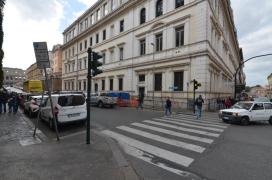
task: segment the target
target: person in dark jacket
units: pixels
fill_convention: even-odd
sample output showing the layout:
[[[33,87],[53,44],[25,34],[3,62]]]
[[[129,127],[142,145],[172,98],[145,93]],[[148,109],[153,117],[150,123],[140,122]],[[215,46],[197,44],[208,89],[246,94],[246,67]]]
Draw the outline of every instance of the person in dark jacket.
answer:
[[[172,105],[172,103],[170,99],[169,100],[169,96],[166,101],[165,108],[165,116],[168,116],[168,112],[170,116],[172,113],[171,109]]]
[[[204,102],[204,101],[201,95],[198,95],[200,96],[196,99],[195,103],[197,112],[196,110],[196,113],[197,119],[201,119],[202,111],[202,106]]]
[[[4,98],[4,94],[3,90],[0,90],[0,113],[2,113],[2,108],[4,105],[4,100],[5,102]],[[4,110],[5,112],[5,109]]]
[[[137,109],[141,108],[143,110],[144,94],[145,93],[140,93],[138,99],[138,104]]]

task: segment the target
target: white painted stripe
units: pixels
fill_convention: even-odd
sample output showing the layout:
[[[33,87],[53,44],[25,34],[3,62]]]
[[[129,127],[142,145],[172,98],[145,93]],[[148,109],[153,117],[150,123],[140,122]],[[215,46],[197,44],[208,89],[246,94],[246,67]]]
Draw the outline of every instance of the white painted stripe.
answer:
[[[147,144],[137,140],[133,139],[112,131],[106,130],[105,129],[102,133],[112,138],[113,138],[122,143],[124,143],[132,147],[134,147],[143,151],[151,154],[161,158],[172,162],[183,166],[188,167],[194,160],[194,159],[175,153],[163,149],[158,147]]]
[[[211,116],[203,114],[202,113],[202,118],[210,119],[214,120],[218,120],[219,118],[217,113],[217,116]],[[196,115],[188,115],[182,114],[178,114],[174,116],[178,116],[187,117],[196,118]]]
[[[144,120],[146,121],[142,121],[144,122],[156,125],[167,127],[179,130],[181,131],[190,132],[203,135],[214,137],[219,137],[220,135],[221,134],[206,132],[207,131],[202,131],[193,129],[185,128],[173,125],[171,125],[163,123],[155,122],[156,121]]]
[[[206,138],[195,136],[190,135],[177,132],[156,127],[143,124],[139,123],[132,123],[131,125],[147,129],[162,133],[174,136],[183,138],[197,141],[210,144],[213,143],[213,140],[208,138]]]
[[[225,130],[216,128],[209,127],[205,127],[203,126],[190,124],[179,122],[169,120],[165,120],[158,118],[154,118],[152,119],[161,121],[165,122],[168,122],[174,124],[180,125],[182,126],[195,128],[208,130],[218,132],[222,132]]]
[[[212,120],[207,118],[203,118],[203,116],[201,120],[198,121],[209,122],[223,124],[221,120],[218,118],[219,119],[214,119]],[[175,118],[180,118],[190,120],[196,120],[196,117],[191,117],[177,116],[171,116]]]
[[[185,171],[182,171],[169,166],[169,165],[162,162],[152,160],[155,158],[153,155],[152,155],[143,151],[128,145],[124,143],[120,142],[120,144],[126,153],[134,157],[142,160],[153,165],[161,168],[176,174],[184,177],[187,178],[190,176],[194,177],[192,176],[195,176],[189,172]]]
[[[157,135],[153,134],[140,130],[139,130],[125,126],[119,126],[117,128],[130,133],[134,134],[150,139],[167,144],[178,147],[189,150],[200,153],[204,152],[205,148],[202,147],[197,145],[187,143],[180,141],[179,141],[172,139],[167,138]]]
[[[205,120],[206,122],[206,120],[209,121],[213,121],[217,122],[221,120],[220,119],[219,117],[215,118],[208,117],[204,116],[200,117]],[[172,116],[175,117],[179,117],[191,119],[196,119],[196,116],[191,116],[177,115]]]
[[[212,127],[222,128],[226,129],[224,128],[228,128],[228,126],[218,125],[215,123],[205,122],[201,121],[197,120],[199,121],[191,120],[187,120],[174,118],[168,117],[164,117],[159,119],[167,119],[177,121],[185,122],[191,124],[200,125]]]

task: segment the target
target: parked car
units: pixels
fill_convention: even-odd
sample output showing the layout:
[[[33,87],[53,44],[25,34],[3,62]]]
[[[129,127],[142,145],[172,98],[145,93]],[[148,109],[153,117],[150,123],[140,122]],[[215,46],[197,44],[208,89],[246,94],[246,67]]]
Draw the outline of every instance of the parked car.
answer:
[[[233,121],[237,121],[241,123],[243,125],[247,125],[251,122],[256,121],[268,121],[272,126],[272,103],[270,102],[264,102],[248,101],[244,101],[236,103],[231,109],[226,109],[220,110],[219,115],[220,118],[225,122]]]
[[[91,104],[94,105],[95,105],[101,108],[107,106],[112,107],[112,108],[116,106],[117,102],[117,98],[116,97],[112,97],[109,93],[96,93],[91,95]]]
[[[57,121],[58,124],[62,124],[67,123],[78,121],[85,121],[87,117],[86,104],[85,97],[81,94],[53,94],[52,96],[52,100],[54,111]],[[40,119],[45,121],[49,123],[49,126],[52,130],[54,127],[53,117],[52,113],[51,106],[49,99],[47,99],[47,100],[42,106],[40,110],[39,117]]]
[[[26,115],[27,113],[30,118],[35,117],[37,116],[40,108],[40,106],[42,99],[42,95],[37,95],[39,96],[30,96],[28,100],[24,103],[24,112]],[[43,102],[45,102],[48,97],[45,95],[43,98]]]

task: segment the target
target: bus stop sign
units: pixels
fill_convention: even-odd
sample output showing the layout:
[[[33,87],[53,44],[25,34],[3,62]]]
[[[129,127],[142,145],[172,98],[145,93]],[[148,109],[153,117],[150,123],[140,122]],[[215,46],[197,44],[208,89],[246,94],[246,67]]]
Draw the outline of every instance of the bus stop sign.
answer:
[[[37,67],[41,69],[46,68],[50,68],[49,57],[48,53],[47,44],[46,42],[33,42],[33,45],[36,59],[37,65]]]

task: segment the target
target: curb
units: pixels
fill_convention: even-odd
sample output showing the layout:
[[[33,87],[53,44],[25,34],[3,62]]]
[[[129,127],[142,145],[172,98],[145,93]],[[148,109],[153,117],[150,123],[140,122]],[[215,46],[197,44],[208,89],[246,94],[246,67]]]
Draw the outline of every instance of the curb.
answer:
[[[21,110],[18,110],[19,114],[20,112],[21,118],[21,119],[27,123],[29,127],[30,126],[32,129],[34,133],[35,126],[32,121],[31,121],[25,116],[26,115],[22,113]],[[37,128],[36,134],[40,140],[44,141],[48,141],[49,139],[42,131]]]
[[[105,138],[105,139],[113,153],[113,155],[123,175],[125,180],[140,180],[141,178],[139,176],[123,155],[122,152],[114,140],[102,134],[98,131],[97,130],[93,130],[94,133]]]

